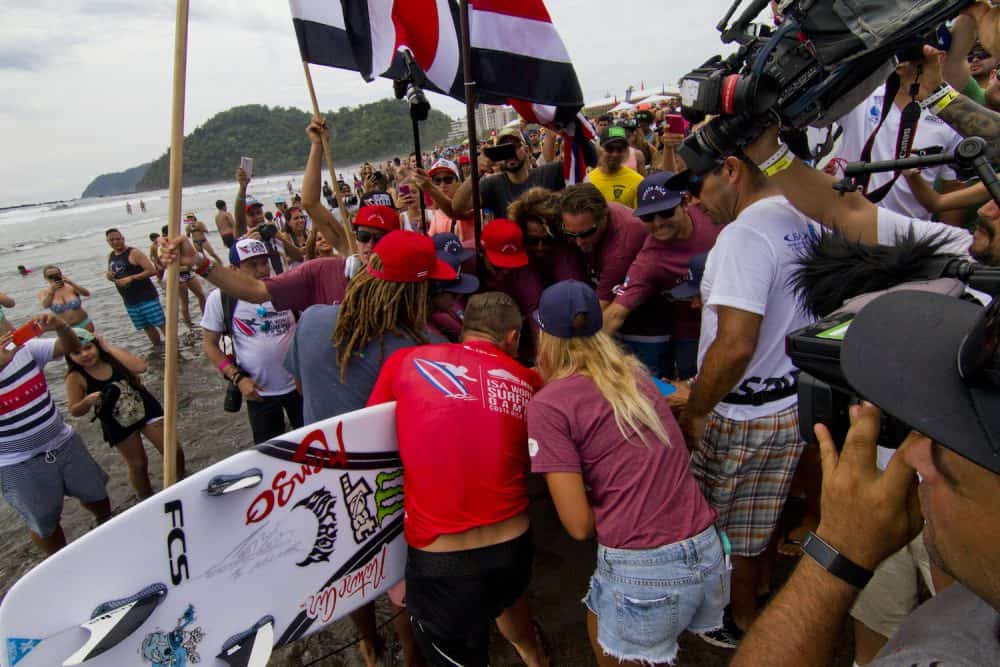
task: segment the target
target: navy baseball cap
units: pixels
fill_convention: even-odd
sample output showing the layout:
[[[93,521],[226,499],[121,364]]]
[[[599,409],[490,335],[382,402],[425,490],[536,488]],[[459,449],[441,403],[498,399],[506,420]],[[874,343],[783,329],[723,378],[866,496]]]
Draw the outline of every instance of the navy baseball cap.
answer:
[[[660,171],[644,178],[637,188],[637,207],[632,213],[637,217],[653,214],[673,208],[680,204],[683,199],[684,189],[671,188],[668,182],[676,175],[669,171]]]
[[[688,263],[689,271],[685,282],[670,290],[670,296],[675,299],[682,300],[687,300],[692,299],[700,293],[700,286],[704,273],[707,253],[692,256]]]
[[[462,273],[462,264],[472,258],[476,253],[472,250],[464,247],[457,235],[450,233],[440,233],[433,236],[437,257],[455,269],[458,278],[448,281],[434,281],[432,287],[436,292],[449,292],[459,294],[473,294],[479,289],[479,279],[474,275]]]
[[[543,332],[559,338],[588,337],[593,336],[601,330],[603,325],[602,309],[597,295],[589,285],[579,281],[567,280],[553,285],[544,290],[541,296],[539,306],[534,315],[535,321]],[[578,315],[584,315],[583,326],[575,329],[573,323]]]

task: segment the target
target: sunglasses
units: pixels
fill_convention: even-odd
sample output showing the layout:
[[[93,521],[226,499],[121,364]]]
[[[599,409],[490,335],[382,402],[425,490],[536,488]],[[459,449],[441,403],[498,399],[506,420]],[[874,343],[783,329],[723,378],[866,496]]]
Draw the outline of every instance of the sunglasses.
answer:
[[[61,280],[62,276],[58,274],[51,274],[49,275],[45,275],[46,280]]]
[[[545,245],[549,245],[554,243],[555,239],[549,236],[525,236],[525,245],[530,246]]]
[[[628,145],[623,144],[616,142],[605,146],[603,149],[606,152],[616,153],[621,152],[627,152],[629,147]]]
[[[598,226],[596,222],[591,228],[581,232],[573,232],[566,230],[564,226],[561,231],[566,237],[577,239],[585,239],[594,235],[598,230]]]
[[[975,60],[985,60],[990,59],[991,55],[985,52],[977,52],[979,51],[968,54],[967,58],[967,62],[972,62]]]
[[[675,206],[668,209],[650,214],[639,216],[640,220],[645,223],[652,223],[656,218],[669,219],[674,216],[677,206]]]
[[[456,183],[456,178],[453,176],[445,176],[441,177],[434,177],[432,180],[433,184],[440,186],[441,185],[450,185]]]
[[[356,240],[360,243],[371,243],[376,244],[386,235],[374,233],[366,230],[358,230],[355,232]]]

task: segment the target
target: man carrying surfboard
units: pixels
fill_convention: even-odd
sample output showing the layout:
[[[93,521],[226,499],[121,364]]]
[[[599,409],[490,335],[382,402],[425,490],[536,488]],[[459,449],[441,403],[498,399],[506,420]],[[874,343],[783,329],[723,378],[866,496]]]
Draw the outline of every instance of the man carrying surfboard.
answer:
[[[37,331],[56,331],[56,339],[33,338],[18,346],[12,341],[13,333],[0,337],[0,419],[5,425],[0,434],[0,486],[4,498],[21,516],[28,528],[33,542],[49,556],[67,544],[60,524],[64,495],[74,496],[100,523],[111,517],[111,506],[106,490],[107,475],[91,456],[79,436],[65,423],[50,394],[42,368],[49,362],[80,349],[79,340],[64,320],[54,314],[41,314],[34,319]]]
[[[471,296],[466,308],[461,343],[431,345],[399,350],[386,360],[367,404],[372,405],[396,400],[397,437],[404,468],[404,531],[409,548],[406,570],[406,604],[422,654],[432,666],[485,667],[489,661],[489,627],[493,620],[529,667],[549,664],[533,621],[526,593],[531,576],[533,553],[528,512],[527,476],[529,463],[525,408],[542,379],[515,361],[523,320],[514,299],[498,291]]]

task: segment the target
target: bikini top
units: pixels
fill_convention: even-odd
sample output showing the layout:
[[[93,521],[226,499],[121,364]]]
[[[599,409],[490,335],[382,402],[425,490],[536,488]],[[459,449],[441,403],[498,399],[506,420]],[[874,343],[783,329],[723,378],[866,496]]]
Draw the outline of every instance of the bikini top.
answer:
[[[61,314],[65,312],[80,309],[82,305],[82,301],[78,296],[62,304],[53,303],[49,306],[51,311],[56,314]]]

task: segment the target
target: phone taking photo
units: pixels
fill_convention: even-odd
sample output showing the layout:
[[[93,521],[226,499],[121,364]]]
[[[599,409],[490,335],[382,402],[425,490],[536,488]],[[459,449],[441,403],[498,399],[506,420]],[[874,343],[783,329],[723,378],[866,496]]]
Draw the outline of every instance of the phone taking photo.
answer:
[[[488,146],[483,149],[484,155],[493,162],[501,162],[516,159],[517,146],[512,143],[505,143],[494,146]]]
[[[665,114],[665,121],[668,132],[672,134],[678,134],[682,135],[686,134],[686,123],[683,117],[679,114]]]
[[[246,173],[248,178],[253,178],[254,158],[250,157],[241,157],[240,162],[240,168]]]

